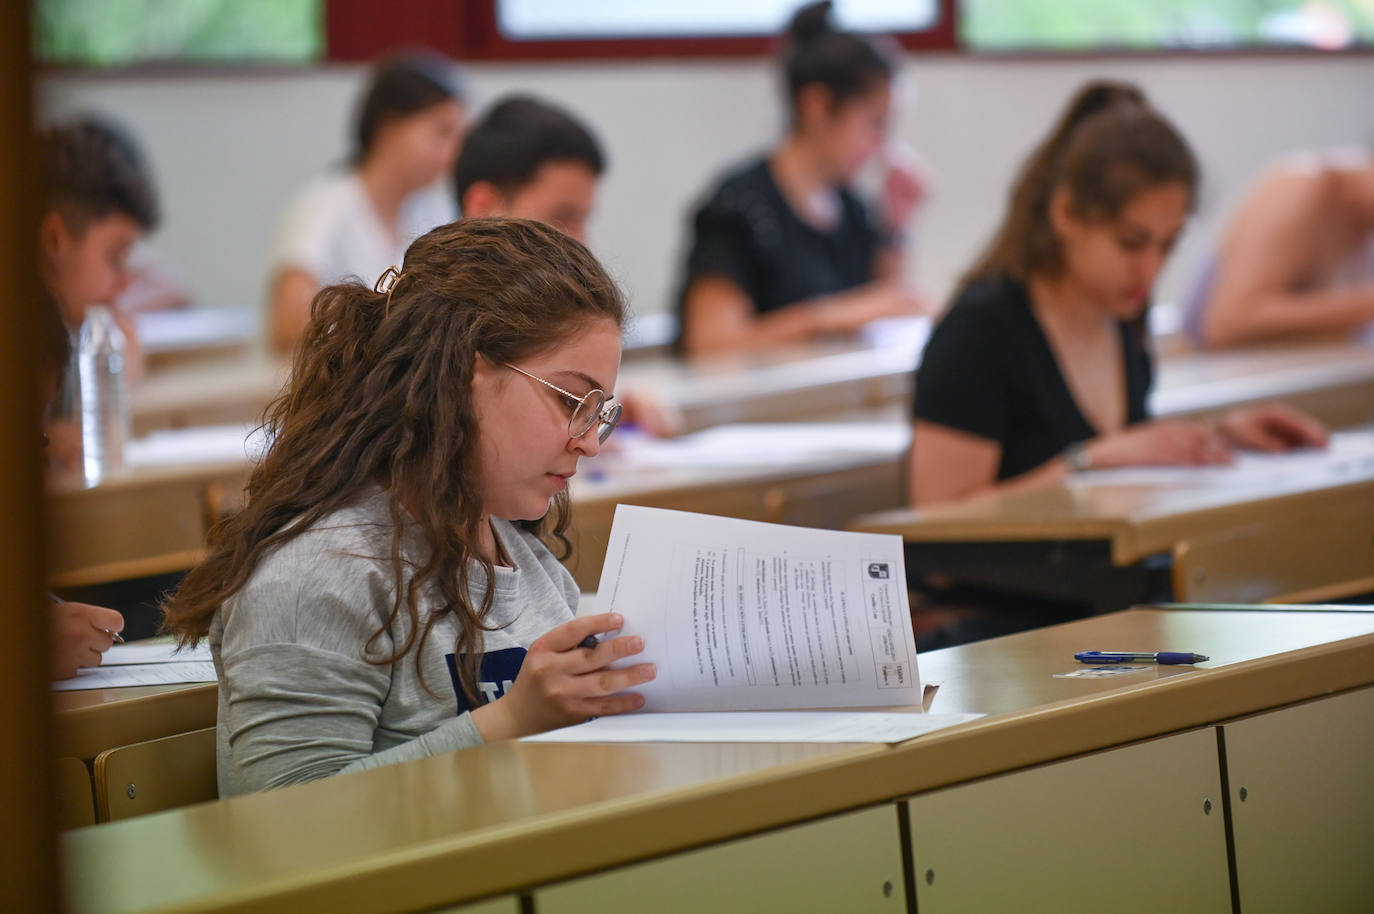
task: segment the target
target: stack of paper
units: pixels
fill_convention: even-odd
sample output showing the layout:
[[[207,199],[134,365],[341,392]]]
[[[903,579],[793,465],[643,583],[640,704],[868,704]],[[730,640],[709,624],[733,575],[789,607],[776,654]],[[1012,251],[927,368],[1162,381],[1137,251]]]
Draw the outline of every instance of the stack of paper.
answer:
[[[54,682],[53,690],[85,690],[129,686],[213,682],[217,679],[207,642],[178,652],[168,639],[156,639],[149,642],[113,645],[106,653],[101,667],[81,669],[75,678]]]
[[[622,634],[643,637],[645,651],[617,665],[655,663],[658,678],[634,689],[647,699],[642,712],[601,719],[531,738],[541,741],[741,741],[896,742],[972,719],[977,715],[932,715],[921,712],[922,691],[909,612],[901,537],[799,528],[621,504],[616,511],[597,599],[597,612],[617,611],[625,617]]]

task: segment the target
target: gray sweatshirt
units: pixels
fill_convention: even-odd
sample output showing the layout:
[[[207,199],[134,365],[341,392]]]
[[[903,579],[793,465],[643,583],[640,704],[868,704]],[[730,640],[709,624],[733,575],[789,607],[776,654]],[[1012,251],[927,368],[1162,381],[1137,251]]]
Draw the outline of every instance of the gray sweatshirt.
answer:
[[[457,678],[463,660],[454,656],[458,628],[451,613],[434,624],[418,659],[415,648],[394,663],[370,663],[363,655],[368,641],[382,626],[393,605],[394,591],[389,556],[391,528],[385,495],[378,493],[324,519],[265,557],[244,587],[216,613],[209,639],[219,681],[217,740],[218,781],[221,798],[456,750],[482,743]],[[570,574],[537,538],[501,519],[492,524],[514,568],[496,568],[494,601],[488,620],[498,628],[485,634],[480,689],[488,700],[503,695],[532,641],[574,616],[579,590]],[[388,657],[410,629],[404,610],[372,644],[372,658]],[[428,588],[419,601],[421,625],[438,603],[437,588]],[[485,579],[477,566],[470,591],[474,606],[481,606]]]

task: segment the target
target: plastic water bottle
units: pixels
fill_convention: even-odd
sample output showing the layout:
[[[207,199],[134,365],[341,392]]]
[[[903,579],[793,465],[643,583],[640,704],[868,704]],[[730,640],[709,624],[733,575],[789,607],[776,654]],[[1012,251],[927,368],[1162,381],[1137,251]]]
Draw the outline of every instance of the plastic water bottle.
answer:
[[[124,467],[125,443],[129,436],[129,419],[124,371],[125,338],[108,306],[91,306],[80,331],[78,347],[78,366],[84,478],[87,485],[94,485]]]

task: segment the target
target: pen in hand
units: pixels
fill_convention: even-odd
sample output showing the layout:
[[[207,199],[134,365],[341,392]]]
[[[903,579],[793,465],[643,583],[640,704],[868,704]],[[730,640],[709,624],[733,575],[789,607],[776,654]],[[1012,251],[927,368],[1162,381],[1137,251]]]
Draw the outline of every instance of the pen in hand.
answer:
[[[111,635],[115,643],[125,643],[125,639],[123,639],[120,633],[107,629],[100,629],[104,632]],[[52,603],[57,604],[67,602],[58,595],[48,592],[48,598]]]
[[[1075,659],[1083,663],[1096,664],[1114,664],[1136,662],[1151,662],[1163,665],[1185,665],[1209,661],[1209,656],[1194,653],[1176,652],[1087,651],[1074,653]]]

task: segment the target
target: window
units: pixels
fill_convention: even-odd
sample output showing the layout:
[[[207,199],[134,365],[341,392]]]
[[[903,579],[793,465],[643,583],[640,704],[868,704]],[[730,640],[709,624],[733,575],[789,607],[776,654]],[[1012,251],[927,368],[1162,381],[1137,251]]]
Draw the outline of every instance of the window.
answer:
[[[1374,43],[1374,4],[1363,0],[960,0],[958,31],[961,45],[979,51],[1084,51],[1104,49],[1224,49],[1266,47],[1293,47],[1328,50],[1339,50]]]
[[[35,56],[40,62],[70,66],[108,68],[147,63],[312,63],[324,57],[325,0],[38,0],[35,6]]]
[[[509,40],[526,40],[667,37],[775,36],[780,33],[800,4],[795,0],[664,0],[650,4],[637,0],[582,0],[574,5],[564,0],[496,0],[496,21],[501,34]],[[939,19],[937,0],[840,0],[835,7],[836,20],[845,29],[879,33],[919,32],[931,28]]]

